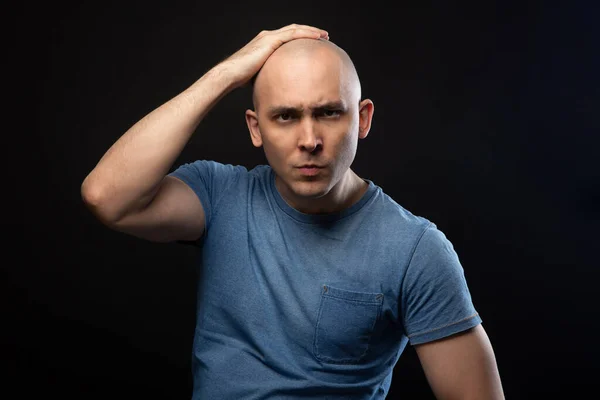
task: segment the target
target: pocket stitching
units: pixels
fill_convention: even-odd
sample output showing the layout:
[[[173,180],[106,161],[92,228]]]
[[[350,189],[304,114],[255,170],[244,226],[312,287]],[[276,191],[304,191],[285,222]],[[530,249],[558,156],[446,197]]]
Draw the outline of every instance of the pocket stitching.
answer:
[[[376,294],[378,300],[374,301],[349,299],[333,295],[327,292],[322,292],[317,317],[317,321],[315,329],[315,335],[313,343],[313,354],[317,360],[324,362],[335,364],[357,364],[364,358],[370,347],[370,343],[372,339],[374,328],[380,316],[384,297],[383,294]],[[338,299],[345,302],[366,304],[370,304],[376,306],[376,315],[370,328],[370,334],[363,353],[357,358],[336,360],[330,357],[320,355],[317,345],[318,341],[318,330],[321,320],[324,301],[326,297]]]

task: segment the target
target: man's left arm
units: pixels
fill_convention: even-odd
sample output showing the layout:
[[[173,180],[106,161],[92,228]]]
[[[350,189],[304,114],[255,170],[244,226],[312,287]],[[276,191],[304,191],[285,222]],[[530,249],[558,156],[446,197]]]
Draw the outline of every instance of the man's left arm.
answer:
[[[415,349],[431,389],[438,400],[501,400],[505,399],[493,348],[483,326],[480,324],[470,329],[432,342],[415,345]]]

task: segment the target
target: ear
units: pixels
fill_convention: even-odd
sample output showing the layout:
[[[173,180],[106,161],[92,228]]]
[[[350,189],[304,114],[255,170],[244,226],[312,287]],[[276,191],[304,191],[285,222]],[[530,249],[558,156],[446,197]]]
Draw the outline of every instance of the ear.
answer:
[[[255,111],[248,109],[245,113],[245,117],[246,121],[250,134],[252,142],[255,147],[262,147],[262,139],[259,126],[257,113]]]
[[[374,112],[374,106],[373,102],[369,99],[364,99],[359,104],[359,138],[362,139],[366,138],[370,130],[371,125]]]

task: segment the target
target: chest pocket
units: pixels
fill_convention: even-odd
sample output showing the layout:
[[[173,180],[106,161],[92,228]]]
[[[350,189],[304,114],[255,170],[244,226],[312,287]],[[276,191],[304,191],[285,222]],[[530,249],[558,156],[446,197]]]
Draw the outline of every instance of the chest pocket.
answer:
[[[314,357],[323,362],[345,364],[355,364],[360,362],[367,353],[370,341],[376,322],[380,315],[384,297],[382,293],[372,293],[351,291],[340,289],[327,285],[323,285],[321,295],[313,347]]]

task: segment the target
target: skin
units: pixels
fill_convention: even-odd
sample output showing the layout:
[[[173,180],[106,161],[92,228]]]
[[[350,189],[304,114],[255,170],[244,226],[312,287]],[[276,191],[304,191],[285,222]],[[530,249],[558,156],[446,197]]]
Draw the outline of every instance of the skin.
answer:
[[[359,139],[364,139],[369,133],[374,110],[373,102],[368,99],[360,101],[361,89],[357,73],[348,55],[336,45],[326,40],[298,39],[286,43],[273,52],[257,75],[254,84],[253,100],[255,110],[246,110],[246,120],[254,146],[263,148],[269,164],[275,172],[275,184],[280,194],[291,207],[308,214],[318,214],[335,212],[349,207],[360,199],[369,185],[349,168],[355,157]],[[316,164],[323,167],[316,176],[304,176],[297,167],[305,164]],[[325,108],[320,107],[327,103],[331,105]]]
[[[473,328],[442,339],[414,346],[428,382],[437,400],[504,400],[505,396],[493,348],[484,327],[480,324]]]

